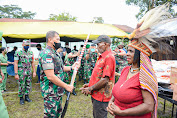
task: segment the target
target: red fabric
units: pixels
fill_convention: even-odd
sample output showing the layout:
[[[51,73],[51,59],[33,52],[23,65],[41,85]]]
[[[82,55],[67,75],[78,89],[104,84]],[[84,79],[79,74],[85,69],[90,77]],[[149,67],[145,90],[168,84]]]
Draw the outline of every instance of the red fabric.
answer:
[[[115,98],[115,99],[114,103],[122,110],[123,110],[137,106],[143,103],[143,98],[141,90],[141,88],[139,80],[139,73],[138,73],[126,81],[127,76],[130,68],[130,66],[127,66],[122,70],[121,75],[118,81],[113,88],[112,93]],[[117,116],[114,118],[151,118],[151,112],[140,116]],[[123,84],[123,85],[121,88],[120,86]]]
[[[109,77],[109,81],[107,85],[103,88],[99,90],[96,90],[92,92],[92,97],[98,101],[105,102],[109,102],[111,98],[112,94],[112,89],[114,85],[115,81],[115,58],[111,50],[111,48],[109,51],[105,51],[104,53],[100,55],[98,59],[92,72],[92,73],[89,83],[89,87],[92,86],[97,83],[100,79],[106,77],[104,76],[108,76]]]

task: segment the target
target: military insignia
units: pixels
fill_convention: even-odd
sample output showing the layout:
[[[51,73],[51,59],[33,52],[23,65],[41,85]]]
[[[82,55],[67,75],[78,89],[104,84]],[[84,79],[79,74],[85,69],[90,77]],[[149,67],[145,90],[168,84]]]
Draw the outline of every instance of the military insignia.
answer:
[[[46,58],[46,62],[47,62],[51,63],[52,61],[52,59],[50,58]]]

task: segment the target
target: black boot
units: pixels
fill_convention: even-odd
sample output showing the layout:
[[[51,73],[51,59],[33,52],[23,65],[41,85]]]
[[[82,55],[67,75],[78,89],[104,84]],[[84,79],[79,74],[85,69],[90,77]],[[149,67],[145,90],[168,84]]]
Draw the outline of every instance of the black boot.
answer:
[[[23,105],[24,103],[24,101],[23,97],[20,97],[20,104]]]
[[[25,95],[25,101],[30,102],[32,102],[32,100],[30,100],[28,95]]]
[[[72,94],[76,96],[77,95],[75,91],[75,90],[74,88]]]

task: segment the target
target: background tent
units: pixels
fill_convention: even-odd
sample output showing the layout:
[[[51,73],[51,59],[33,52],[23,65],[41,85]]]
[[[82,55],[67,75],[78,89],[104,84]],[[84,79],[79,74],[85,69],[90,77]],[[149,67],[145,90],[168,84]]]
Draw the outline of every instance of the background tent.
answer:
[[[0,19],[0,30],[3,31],[3,36],[5,39],[7,43],[22,41],[22,39],[32,39],[32,42],[45,42],[45,40],[46,32],[50,30],[54,30],[58,32],[60,34],[61,40],[67,42],[65,41],[74,42],[84,40],[87,36],[88,33],[90,33],[92,25],[92,23],[74,22],[65,22],[57,21],[41,20],[21,19],[16,19],[2,18],[4,19]],[[98,36],[103,34],[107,35],[111,37],[117,37],[121,38],[127,35],[125,32],[112,25],[108,24],[103,24],[95,23],[93,26],[93,28],[89,40],[93,40],[97,38]]]

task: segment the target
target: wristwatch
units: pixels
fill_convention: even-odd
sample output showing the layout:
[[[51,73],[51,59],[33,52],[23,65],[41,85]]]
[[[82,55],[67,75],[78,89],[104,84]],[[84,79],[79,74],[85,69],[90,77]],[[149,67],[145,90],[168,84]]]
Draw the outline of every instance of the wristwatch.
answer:
[[[70,68],[71,72],[73,70],[71,65]]]
[[[15,73],[15,75],[18,75],[18,73]]]

